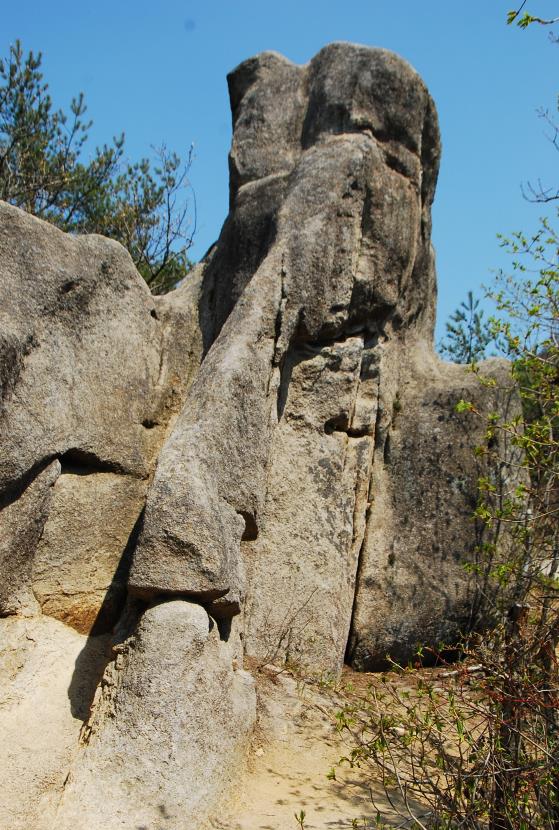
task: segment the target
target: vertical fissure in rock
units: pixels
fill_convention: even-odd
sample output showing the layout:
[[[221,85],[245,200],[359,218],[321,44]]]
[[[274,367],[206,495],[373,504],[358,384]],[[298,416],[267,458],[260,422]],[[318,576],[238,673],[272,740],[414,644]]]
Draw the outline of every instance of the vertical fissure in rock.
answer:
[[[282,397],[283,371],[288,351],[287,347],[282,353],[279,346],[283,330],[283,320],[286,306],[285,267],[283,257],[280,269],[280,296],[274,326],[274,344],[272,354],[270,374],[268,380],[266,396],[269,396],[271,385],[274,379],[276,368],[279,372],[276,402],[277,420],[281,420],[281,413],[283,410],[280,403]]]
[[[363,534],[360,542],[357,556],[353,594],[353,599],[348,630],[348,634],[344,654],[344,662],[350,664],[354,647],[354,620],[357,608],[358,594],[364,562],[364,552],[367,540],[374,496],[373,490],[374,484],[374,466],[377,460],[377,451],[379,447],[379,438],[381,431],[380,427],[382,414],[381,401],[381,384],[382,372],[379,364],[376,388],[376,403],[375,420],[371,438],[370,457],[368,463],[368,478],[367,495],[365,504]],[[356,529],[358,525],[357,520],[354,514],[354,535],[352,544],[355,545],[357,538]],[[355,485],[358,486],[358,480]]]
[[[358,589],[360,584],[363,566],[364,550],[367,540],[369,525],[372,509],[372,492],[373,482],[372,469],[374,461],[374,448],[373,448],[370,465],[369,480],[369,484],[367,490],[367,498],[365,510],[365,518],[362,538],[359,547],[356,565],[352,604],[346,644],[344,651],[344,662],[349,664],[355,644],[353,641],[354,635],[354,619],[356,612],[358,597]],[[355,517],[354,519],[354,530],[356,526]],[[354,537],[353,544],[356,540],[356,537]]]

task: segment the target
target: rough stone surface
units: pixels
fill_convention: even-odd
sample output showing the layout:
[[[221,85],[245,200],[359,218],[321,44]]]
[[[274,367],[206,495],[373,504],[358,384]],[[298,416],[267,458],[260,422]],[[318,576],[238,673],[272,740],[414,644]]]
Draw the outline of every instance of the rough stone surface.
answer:
[[[243,564],[239,555],[239,544],[247,523],[256,523],[259,506],[265,491],[265,468],[269,443],[267,383],[274,347],[273,337],[266,342],[261,335],[263,323],[273,330],[275,317],[274,296],[267,291],[251,293],[248,288],[225,325],[230,337],[220,337],[206,357],[190,390],[185,406],[159,456],[155,478],[149,492],[143,532],[134,556],[130,580],[131,589],[142,596],[176,593],[186,594],[210,602],[226,597],[226,604],[238,611],[244,581]]]
[[[56,830],[75,830],[87,815],[88,829],[158,827],[166,822],[177,830],[191,830],[216,810],[231,778],[232,770],[242,767],[244,750],[255,719],[254,681],[244,670],[234,669],[231,646],[221,640],[217,626],[200,606],[177,599],[151,607],[143,614],[136,632],[117,649],[116,660],[106,671],[82,747],[66,783],[56,818]]]
[[[156,319],[149,313],[154,309],[154,301],[122,246],[94,235],[75,239],[9,205],[0,205],[0,256],[2,263],[2,301],[0,305],[0,330],[2,334],[2,407],[0,417],[3,450],[0,465],[0,487],[4,489],[39,464],[56,457],[78,455],[98,467],[145,477],[149,469],[145,459],[148,430],[141,424],[153,416],[153,393],[159,374]]]
[[[145,499],[146,483],[131,476],[123,476],[112,473],[89,473],[81,467],[65,467],[54,485],[50,511],[34,556],[32,571],[32,590],[43,612],[64,622],[82,633],[111,629],[117,620],[126,595],[126,583],[134,529],[139,520]]]
[[[56,459],[11,493],[0,497],[0,572],[2,576],[0,583],[0,616],[17,613],[31,615],[37,611],[38,606],[31,588],[31,577],[34,552],[42,533],[49,512],[53,486],[60,473],[60,464]]]
[[[410,325],[430,336],[434,298],[434,278],[429,245],[430,211],[439,155],[435,109],[422,81],[408,65],[391,54],[342,44],[325,48],[307,67],[295,67],[271,52],[242,65],[229,77],[235,131],[231,155],[231,212],[220,239],[205,268],[200,314],[209,350],[173,432],[161,452],[146,508],[146,521],[132,565],[130,588],[141,596],[178,592],[221,604],[221,612],[239,610],[246,587],[241,541],[259,534],[263,523],[272,449],[290,387],[290,371],[312,352],[359,334],[362,350],[387,330]],[[333,641],[332,625],[338,627],[334,665],[338,667],[351,611],[351,594],[356,564],[345,540],[338,554],[344,565],[333,576],[327,595],[338,605],[339,584],[344,584],[343,623],[325,619],[324,643]],[[320,422],[321,403],[309,395],[305,403],[309,421],[322,433],[338,416],[336,400]],[[322,462],[330,467],[329,482],[338,476],[342,467],[339,437],[326,441]],[[337,504],[336,533],[352,537],[351,507]],[[365,410],[374,411],[374,402],[358,403],[359,432],[373,434]],[[367,472],[366,465],[345,482],[345,495],[351,504],[357,484]],[[303,495],[312,502],[321,478],[301,475],[294,484],[312,486]],[[400,110],[390,97],[406,88],[406,107]],[[300,604],[311,591],[325,586],[312,583],[294,602]],[[343,393],[357,399],[360,367],[351,389]],[[249,589],[276,594],[276,582]],[[336,375],[338,367],[335,355],[323,371]],[[321,101],[332,95],[336,103],[325,112]],[[323,535],[329,534],[325,510],[320,515]],[[301,529],[299,535],[305,544],[318,544]],[[312,465],[319,458],[301,456],[300,465]],[[294,576],[278,565],[274,565],[289,582]],[[298,502],[304,493],[291,491]],[[361,368],[361,356],[352,357]]]
[[[296,67],[272,52],[244,63],[229,77],[234,127],[231,155],[231,211],[221,236],[203,268],[200,310],[206,355],[173,433],[160,453],[155,479],[148,495],[145,525],[135,552],[130,581],[131,590],[144,598],[177,591],[211,604],[215,614],[234,614],[244,605],[246,651],[262,660],[290,659],[309,667],[338,672],[344,658],[354,607],[357,613],[347,657],[363,667],[379,663],[388,649],[409,657],[422,636],[432,642],[454,635],[467,618],[469,590],[459,560],[474,549],[476,529],[470,519],[478,471],[452,407],[463,391],[476,385],[463,367],[444,368],[432,353],[436,272],[430,242],[430,212],[440,152],[436,114],[423,83],[410,67],[391,53],[336,43],[322,50],[307,67]],[[462,442],[463,452],[442,454],[427,436],[436,435],[443,415],[446,447]],[[385,577],[379,571],[395,561],[394,545],[407,552]],[[491,396],[478,393],[480,409],[492,406]],[[469,436],[472,447],[480,440],[481,421]],[[438,512],[430,504],[439,485]]]
[[[363,336],[356,336],[328,346],[305,347],[292,354],[286,371],[290,376],[281,419],[274,434],[267,484],[267,497],[261,518],[261,531],[257,539],[242,546],[247,567],[249,587],[246,604],[246,642],[248,651],[266,662],[288,661],[312,669],[337,669],[343,659],[353,604],[355,576],[364,527],[361,518],[365,513],[374,438],[362,430],[355,404],[364,373]]]
[[[51,508],[52,485],[61,469],[86,476],[112,474],[116,486],[114,503],[101,484],[98,504],[94,490],[60,507],[60,493],[68,490],[66,477],[56,489],[55,512],[60,508],[63,515],[51,517],[42,550],[44,558],[55,557],[48,574],[39,573],[41,602],[46,612],[69,620],[72,594],[85,611],[73,624],[85,631],[103,602],[100,591],[111,584],[109,570],[117,567],[132,527],[141,510],[155,455],[180,407],[201,357],[202,340],[198,324],[199,281],[195,275],[189,284],[165,298],[155,299],[135,269],[127,252],[118,244],[98,236],[72,237],[16,208],[0,203],[0,560],[3,565],[0,593],[0,615],[36,607],[31,584],[34,552]],[[95,558],[83,562],[81,578],[76,582],[79,556],[87,558],[96,545]],[[98,540],[83,541],[85,529],[97,526]],[[56,552],[44,553],[49,543],[62,545],[59,561]],[[74,574],[66,584],[67,561],[74,559]],[[82,542],[74,548],[67,537],[75,538],[75,531],[82,534]],[[47,583],[58,584],[59,603]],[[116,484],[116,476],[123,476],[122,486]]]
[[[124,606],[129,561],[158,449],[177,415],[200,362],[203,343],[198,321],[200,282],[195,271],[189,283],[163,299],[152,297],[121,245],[99,237],[73,238],[11,206],[0,203],[0,616],[9,616],[0,622],[0,735],[6,751],[0,782],[0,825],[7,830],[50,830],[57,825],[53,815],[77,748],[79,735],[107,660],[107,636]]]
[[[368,671],[385,668],[387,655],[406,665],[420,645],[452,644],[470,620],[473,606],[473,585],[463,563],[475,560],[475,548],[482,540],[483,527],[471,519],[477,502],[477,478],[488,471],[472,450],[483,443],[483,419],[456,413],[455,406],[461,399],[473,402],[479,412],[503,411],[508,404],[501,390],[508,385],[508,369],[505,360],[491,360],[480,365],[484,375],[499,382],[494,389],[483,387],[478,378],[461,366],[443,363],[419,348],[414,351],[414,363],[398,374],[397,392],[392,394],[389,423],[378,439],[370,485],[370,502],[360,559],[351,633],[346,656],[355,668]]]

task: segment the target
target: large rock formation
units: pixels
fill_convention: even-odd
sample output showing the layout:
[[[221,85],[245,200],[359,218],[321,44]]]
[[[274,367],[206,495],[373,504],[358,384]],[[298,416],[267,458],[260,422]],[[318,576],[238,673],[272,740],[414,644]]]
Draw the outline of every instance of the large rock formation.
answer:
[[[499,407],[498,391],[482,387],[461,367],[441,363],[433,353],[435,277],[429,218],[441,151],[434,105],[420,77],[401,58],[381,50],[334,43],[304,67],[271,52],[242,63],[229,77],[234,133],[230,161],[230,211],[219,240],[185,285],[164,298],[152,298],[122,247],[99,237],[72,238],[8,205],[0,205],[0,502],[0,603],[3,663],[0,720],[9,738],[11,762],[3,773],[0,824],[10,830],[83,827],[199,827],[223,801],[239,769],[256,714],[253,681],[242,669],[243,653],[265,662],[295,661],[309,671],[338,673],[344,659],[365,670],[381,666],[388,654],[408,660],[418,644],[451,639],[469,619],[469,585],[463,566],[478,541],[471,516],[477,472],[471,448],[480,439],[473,421],[453,408],[461,397],[475,398],[479,410]],[[36,702],[47,696],[48,729]],[[495,361],[485,371],[501,376],[507,368]],[[25,717],[27,738],[16,747],[16,736]]]

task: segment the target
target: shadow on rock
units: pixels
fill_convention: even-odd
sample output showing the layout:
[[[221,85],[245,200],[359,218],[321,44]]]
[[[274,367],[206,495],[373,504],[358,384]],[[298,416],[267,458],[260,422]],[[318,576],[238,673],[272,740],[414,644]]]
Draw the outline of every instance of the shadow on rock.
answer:
[[[68,690],[68,696],[73,717],[85,721],[89,716],[95,693],[106,667],[112,658],[113,631],[121,616],[125,607],[127,596],[127,582],[132,556],[143,521],[144,513],[143,509],[130,534],[127,543],[108,589],[89,633],[84,647],[76,659],[74,670]]]

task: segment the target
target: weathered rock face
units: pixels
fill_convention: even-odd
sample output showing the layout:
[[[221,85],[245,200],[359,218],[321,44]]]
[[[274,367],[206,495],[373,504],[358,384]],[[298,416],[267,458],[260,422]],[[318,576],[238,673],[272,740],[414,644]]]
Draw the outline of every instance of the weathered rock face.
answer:
[[[399,385],[391,403],[389,421],[377,444],[369,492],[370,502],[360,557],[350,636],[346,656],[355,668],[372,671],[386,666],[386,655],[406,665],[419,645],[449,643],[473,620],[474,586],[463,565],[474,558],[476,546],[482,541],[483,528],[472,520],[477,494],[475,482],[486,470],[472,451],[483,442],[481,422],[455,411],[456,404],[463,399],[474,402],[479,411],[502,411],[508,403],[502,391],[508,384],[506,361],[494,360],[484,363],[484,374],[500,381],[495,388],[483,387],[476,376],[466,373],[463,367],[435,362],[419,346],[402,373],[392,366]]]
[[[438,445],[414,443],[445,412],[447,444],[454,444],[462,427],[451,413],[468,382],[465,370],[443,367],[431,350],[436,280],[430,241],[430,213],[440,153],[436,116],[431,99],[416,73],[393,54],[339,43],[324,49],[307,67],[297,67],[271,52],[242,64],[229,78],[234,126],[231,156],[231,211],[220,239],[204,268],[201,309],[209,349],[173,433],[160,453],[156,475],[148,496],[145,526],[133,559],[130,589],[142,597],[178,592],[212,603],[215,613],[231,613],[245,606],[245,649],[262,659],[292,659],[321,670],[338,671],[344,658],[354,606],[360,610],[347,655],[361,666],[377,665],[389,650],[407,656],[426,631],[438,640],[453,636],[463,621],[469,593],[460,560],[475,543],[473,525],[468,525],[476,470],[468,450],[445,459],[449,502],[418,535],[416,526],[426,518],[422,500],[407,500],[408,530],[397,525],[404,508],[395,503],[393,524],[374,508],[411,478],[417,495],[430,492],[441,460]],[[409,557],[409,568],[398,565],[399,589],[377,575],[390,559],[395,535]],[[419,613],[408,600],[415,587],[414,569],[432,584]],[[446,408],[435,399],[416,405],[425,385],[447,392]],[[395,458],[404,430],[411,431],[400,464],[388,460],[390,444]],[[418,544],[434,535],[438,548]],[[448,578],[441,584],[438,577],[443,560]],[[467,482],[456,494],[453,481]],[[395,419],[399,404],[408,410]]]
[[[435,276],[430,214],[440,155],[436,110],[422,81],[406,62],[386,51],[333,43],[303,67],[269,52],[241,64],[229,77],[234,130],[230,162],[230,212],[218,241],[185,285],[164,298],[152,298],[122,247],[99,237],[71,238],[7,205],[0,205],[0,563],[0,612],[6,636],[5,721],[9,738],[37,703],[28,678],[38,670],[42,689],[53,672],[52,728],[32,764],[24,745],[2,776],[9,830],[87,826],[199,828],[223,800],[239,768],[255,716],[254,689],[241,664],[244,652],[264,662],[293,661],[314,672],[338,672],[345,658],[361,669],[378,668],[388,654],[408,660],[418,643],[451,639],[468,619],[470,595],[462,563],[476,545],[476,529],[471,519],[477,473],[471,447],[480,441],[473,421],[454,412],[457,399],[474,398],[480,411],[500,406],[496,391],[483,389],[463,368],[441,363],[432,352]],[[22,768],[29,805],[18,816]],[[500,378],[507,369],[496,361],[486,371]]]
[[[205,270],[201,317],[215,338],[168,444],[162,450],[147,505],[145,528],[134,557],[130,585],[141,596],[177,591],[238,609],[244,588],[245,557],[240,553],[240,539],[258,535],[257,548],[266,544],[267,499],[275,498],[267,485],[271,450],[290,421],[308,422],[324,445],[300,460],[312,469],[331,466],[325,477],[335,487],[344,466],[346,430],[359,432],[373,445],[377,402],[368,376],[374,343],[396,328],[428,329],[433,315],[433,276],[429,245],[429,214],[438,159],[436,116],[426,88],[412,69],[391,54],[341,44],[326,48],[306,67],[297,67],[271,53],[241,65],[230,78],[234,128],[231,158],[231,212],[223,234]],[[342,614],[348,626],[356,558],[341,540],[331,539],[344,566],[334,567],[328,597],[337,606],[341,580],[347,587]],[[341,486],[349,503],[343,507],[333,493],[331,509],[335,532],[351,542],[355,475],[369,477],[362,468]],[[311,385],[313,374],[324,374],[324,389],[301,399],[303,411],[291,413],[290,390]],[[324,536],[331,537],[332,527],[324,521],[318,537],[306,538],[324,563],[329,557],[318,549]],[[334,665],[341,663],[345,634],[336,621],[338,610],[327,626],[340,629]],[[300,491],[294,498],[313,500],[315,488],[299,474]],[[288,536],[306,540],[297,515]],[[252,593],[258,595],[277,585],[257,587],[254,574]],[[326,352],[307,368],[306,362],[324,347]],[[292,578],[294,569],[278,566],[284,578]],[[404,96],[405,107],[394,105],[393,95]],[[340,364],[348,365],[343,378],[338,371]],[[327,505],[314,505],[325,516]],[[364,443],[359,455],[370,456]]]
[[[2,380],[0,403],[0,505],[4,508],[0,525],[0,560],[2,567],[0,614],[35,612],[38,602],[45,611],[83,631],[90,631],[126,547],[128,538],[142,510],[157,451],[198,362],[201,340],[197,325],[196,282],[181,292],[172,310],[167,300],[153,298],[125,250],[118,244],[96,236],[73,238],[9,205],[0,204],[1,301],[0,306],[0,376]],[[34,555],[41,539],[41,552]]]
[[[89,633],[95,625],[96,634],[111,629],[120,612],[126,595],[126,578],[129,565],[130,547],[129,540],[134,541],[133,532],[145,500],[146,483],[133,477],[106,473],[87,474],[81,467],[65,468],[53,486],[50,512],[34,555],[32,570],[32,590],[44,613],[61,620],[82,633]]]
[[[66,625],[45,615],[26,617],[14,615],[0,621],[0,731],[3,761],[0,773],[0,827],[6,830],[54,830],[57,806],[71,765],[79,751],[79,737],[83,719],[88,717],[91,688],[95,688],[106,664],[107,637],[87,638]]]
[[[61,830],[74,830],[87,815],[89,830],[111,827],[159,827],[165,821],[178,828],[195,827],[217,808],[236,768],[242,766],[243,752],[253,725],[255,704],[254,682],[248,673],[231,669],[234,657],[230,644],[221,641],[217,627],[200,606],[179,600],[157,604],[145,611],[134,634],[118,647],[116,661],[105,674],[92,720],[84,736],[84,747],[73,768],[58,809],[55,826]]]

